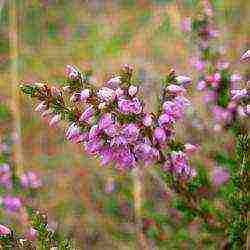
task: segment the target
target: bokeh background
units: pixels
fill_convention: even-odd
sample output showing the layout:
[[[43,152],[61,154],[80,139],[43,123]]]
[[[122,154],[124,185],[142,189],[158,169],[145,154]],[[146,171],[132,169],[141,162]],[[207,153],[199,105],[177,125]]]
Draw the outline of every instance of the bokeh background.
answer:
[[[199,7],[199,0],[183,0],[177,1],[163,0],[31,0],[7,1],[0,0],[0,114],[1,138],[6,130],[18,137],[13,150],[13,160],[18,162],[21,170],[35,170],[43,179],[43,186],[32,201],[33,206],[38,207],[47,213],[52,225],[61,229],[67,236],[73,236],[79,249],[134,249],[132,218],[132,208],[133,204],[130,174],[118,174],[111,169],[99,167],[96,161],[85,156],[82,149],[69,143],[64,140],[63,129],[55,129],[49,128],[46,121],[40,119],[39,115],[32,111],[34,105],[31,101],[19,96],[17,88],[17,83],[34,82],[46,82],[59,85],[63,83],[65,65],[72,64],[82,69],[92,68],[95,80],[100,84],[118,70],[123,63],[128,63],[134,66],[137,77],[142,83],[143,94],[148,103],[149,110],[154,108],[159,87],[159,79],[173,67],[179,74],[193,75],[194,71],[190,65],[190,59],[197,51],[189,36],[181,31],[180,24],[183,17],[194,14]],[[195,76],[189,93],[195,106],[185,121],[180,125],[178,133],[184,140],[201,144],[201,151],[193,158],[194,164],[203,164],[208,172],[215,166],[211,158],[216,149],[222,149],[229,154],[232,150],[232,138],[223,132],[217,134],[211,130],[210,117],[202,104],[200,93],[195,91]],[[214,9],[216,24],[221,33],[218,45],[226,48],[225,58],[236,62],[239,56],[250,44],[250,3],[246,0],[212,0]],[[165,218],[177,216],[174,211],[169,210],[167,198],[162,195],[164,187],[148,173],[145,178],[147,207],[161,213]],[[168,233],[169,247],[163,249],[193,249],[190,237],[194,239],[199,236],[179,226],[173,228],[165,226]],[[107,190],[111,184],[116,186],[113,192]],[[152,243],[152,248],[161,249]],[[21,225],[17,226],[17,230],[21,230]]]

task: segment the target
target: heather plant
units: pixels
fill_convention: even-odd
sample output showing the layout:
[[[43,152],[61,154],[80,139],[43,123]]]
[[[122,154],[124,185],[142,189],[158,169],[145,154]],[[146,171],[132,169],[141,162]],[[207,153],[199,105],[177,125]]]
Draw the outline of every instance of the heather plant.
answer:
[[[64,119],[68,124],[65,133],[65,138],[73,143],[77,143],[83,146],[87,154],[99,158],[101,165],[112,165],[119,171],[132,171],[134,181],[134,199],[135,217],[137,228],[138,244],[143,247],[144,242],[142,230],[141,209],[142,204],[141,200],[143,173],[150,165],[159,164],[162,170],[171,176],[172,185],[183,185],[195,176],[195,169],[189,166],[188,158],[196,149],[196,145],[186,144],[175,140],[174,124],[183,117],[185,109],[191,104],[185,97],[186,90],[184,85],[190,82],[190,78],[183,76],[177,76],[173,69],[163,81],[161,93],[159,97],[159,106],[157,112],[151,114],[145,110],[143,100],[138,97],[139,87],[133,83],[132,73],[133,69],[130,65],[124,65],[119,74],[111,78],[98,88],[90,82],[90,72],[81,73],[76,67],[68,65],[66,69],[66,85],[60,89],[56,86],[51,86],[42,83],[21,85],[21,90],[26,94],[39,100],[36,111],[41,112],[42,117],[47,116],[51,117],[49,125],[54,126]]]
[[[177,225],[181,213],[182,227],[199,226],[201,238],[194,242],[199,245],[214,249],[247,249],[247,233],[249,229],[249,153],[249,83],[247,78],[234,71],[235,64],[230,65],[216,48],[214,39],[219,36],[219,32],[214,28],[212,8],[207,1],[203,1],[204,5],[203,11],[199,18],[184,19],[182,29],[188,32],[198,46],[199,54],[192,62],[197,70],[198,83],[196,88],[200,91],[207,91],[204,100],[213,116],[213,126],[216,132],[224,130],[235,138],[235,156],[229,156],[217,151],[213,160],[220,165],[227,165],[229,169],[215,168],[211,179],[204,168],[205,163],[199,163],[191,167],[190,158],[199,146],[183,142],[176,138],[176,123],[184,117],[185,111],[192,105],[186,97],[187,92],[186,87],[192,82],[189,77],[177,75],[173,69],[162,81],[158,102],[158,106],[154,112],[147,112],[140,91],[141,87],[133,76],[133,68],[129,65],[122,66],[120,73],[113,76],[100,85],[93,82],[90,71],[81,72],[76,66],[67,65],[66,70],[66,80],[62,87],[50,85],[46,83],[22,84],[20,87],[23,93],[38,101],[35,110],[48,119],[50,127],[58,127],[60,123],[66,126],[65,137],[68,141],[78,144],[84,148],[86,154],[99,160],[101,165],[114,167],[118,174],[122,172],[130,172],[134,185],[134,222],[138,249],[150,249],[147,239],[153,239],[161,249],[171,249],[178,248],[178,241],[171,244],[167,238],[168,231],[165,226],[169,224],[176,230],[178,237],[190,240],[186,232]],[[150,172],[162,185],[168,189],[172,197],[168,200],[167,193],[161,194],[169,203],[169,214],[176,218],[174,222],[164,217],[158,212],[154,212],[147,200],[143,200],[144,174]],[[247,62],[250,57],[248,50],[240,58],[239,62]],[[108,187],[107,192],[112,192],[113,188]],[[126,206],[122,212],[126,213]]]

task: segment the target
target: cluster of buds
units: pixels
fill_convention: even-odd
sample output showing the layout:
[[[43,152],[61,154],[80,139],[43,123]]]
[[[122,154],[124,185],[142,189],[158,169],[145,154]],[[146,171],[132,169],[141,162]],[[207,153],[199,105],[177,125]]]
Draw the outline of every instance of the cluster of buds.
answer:
[[[145,105],[139,95],[139,86],[132,83],[132,74],[133,70],[130,65],[124,65],[121,70],[121,73],[111,78],[98,88],[89,82],[89,74],[80,72],[76,67],[68,65],[66,69],[67,85],[60,89],[54,86],[50,87],[46,84],[29,84],[21,85],[21,90],[30,96],[36,98],[40,101],[35,110],[41,112],[41,116],[51,116],[50,125],[54,125],[61,120],[66,120],[68,123],[65,133],[66,139],[74,143],[82,144],[87,154],[100,159],[101,165],[105,165],[112,164],[116,169],[123,170],[133,169],[139,165],[147,166],[157,163],[164,165],[166,161],[179,164],[177,168],[171,168],[172,172],[176,173],[176,177],[190,177],[194,176],[195,171],[188,166],[187,160],[188,154],[186,154],[184,144],[173,148],[175,131],[174,126],[177,121],[183,117],[186,107],[191,104],[185,97],[186,90],[185,86],[192,80],[188,77],[184,76],[177,76],[173,70],[165,79],[163,85],[164,87],[160,98],[161,104],[158,113],[150,113],[145,110]],[[183,158],[182,163],[172,157],[170,157],[172,153],[180,154]]]

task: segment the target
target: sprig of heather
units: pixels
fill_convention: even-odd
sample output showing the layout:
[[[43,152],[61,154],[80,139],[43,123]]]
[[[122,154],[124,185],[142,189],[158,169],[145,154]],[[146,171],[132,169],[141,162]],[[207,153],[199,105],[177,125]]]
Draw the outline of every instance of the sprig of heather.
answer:
[[[163,165],[167,162],[170,164],[174,161],[180,165],[174,163],[175,167],[168,166],[168,170],[173,172],[179,178],[189,179],[195,175],[195,171],[188,166],[187,160],[187,156],[183,150],[184,144],[176,151],[171,148],[175,133],[174,128],[174,124],[183,117],[185,108],[191,104],[184,96],[186,91],[183,85],[191,79],[180,76],[176,76],[173,70],[165,80],[158,113],[150,113],[145,110],[145,105],[142,99],[138,97],[139,87],[131,83],[132,75],[132,67],[126,64],[121,70],[120,74],[110,79],[100,88],[91,85],[89,81],[83,81],[83,74],[73,66],[67,66],[67,85],[60,89],[54,86],[50,87],[46,84],[41,84],[21,85],[21,90],[26,94],[41,101],[34,110],[41,112],[41,116],[51,116],[50,125],[52,126],[56,124],[61,120],[65,120],[69,123],[65,133],[66,139],[74,143],[78,143],[84,146],[86,153],[99,158],[101,165],[106,165],[110,163],[115,163],[116,168],[120,170],[129,170],[135,168],[140,163],[145,166],[151,165],[155,163],[159,163]],[[182,158],[182,163],[175,159],[177,154]],[[162,168],[167,170],[166,166]]]
[[[191,145],[187,146],[183,143],[176,142],[175,135],[175,123],[184,116],[185,110],[190,104],[189,100],[185,98],[186,90],[184,86],[192,80],[185,76],[177,76],[173,69],[166,77],[162,83],[162,89],[159,98],[159,106],[157,112],[148,113],[145,109],[145,104],[139,96],[139,86],[133,83],[133,68],[129,65],[124,65],[121,69],[120,73],[105,82],[102,86],[98,88],[90,83],[89,78],[82,78],[87,73],[81,73],[75,66],[67,66],[66,75],[66,86],[60,88],[46,84],[27,84],[19,86],[22,91],[33,98],[38,99],[39,103],[35,110],[41,113],[42,117],[47,116],[51,117],[49,124],[53,126],[61,120],[66,121],[67,127],[65,133],[66,139],[73,143],[77,143],[83,146],[87,154],[100,160],[101,165],[111,165],[120,171],[129,171],[133,169],[135,185],[134,195],[135,201],[135,215],[138,225],[138,242],[143,242],[141,217],[142,173],[147,166],[157,164],[161,165],[163,171],[167,171],[177,182],[187,182],[195,176],[195,169],[190,167],[188,162],[189,154],[196,147]],[[142,247],[146,246],[140,243]]]
[[[3,249],[23,249],[27,250],[44,249],[44,250],[51,249],[56,249],[69,250],[75,249],[72,241],[68,239],[63,236],[58,232],[51,229],[49,227],[46,215],[41,213],[37,210],[30,213],[29,222],[32,226],[32,230],[28,236],[24,236],[18,235],[12,230],[4,225],[0,224],[0,243]]]

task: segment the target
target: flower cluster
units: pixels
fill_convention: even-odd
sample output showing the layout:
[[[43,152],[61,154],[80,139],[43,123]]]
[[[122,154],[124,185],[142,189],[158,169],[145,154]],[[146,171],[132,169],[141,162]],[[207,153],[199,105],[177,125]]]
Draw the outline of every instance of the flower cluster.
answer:
[[[87,74],[81,73],[76,67],[68,65],[66,69],[67,85],[60,89],[54,86],[50,87],[46,84],[20,85],[23,92],[40,100],[35,110],[41,113],[42,117],[51,117],[49,124],[53,126],[58,123],[61,119],[66,119],[69,123],[65,133],[66,139],[72,142],[82,144],[87,154],[99,158],[102,165],[112,164],[119,170],[131,169],[135,167],[139,164],[146,166],[156,163],[163,163],[171,158],[167,157],[171,149],[170,145],[174,138],[174,124],[183,117],[185,109],[191,104],[185,97],[186,90],[185,86],[192,81],[190,78],[185,76],[177,76],[173,70],[167,77],[164,83],[164,87],[161,99],[161,106],[157,113],[150,113],[145,110],[143,101],[139,96],[139,86],[131,83],[132,72],[133,70],[130,65],[124,65],[121,70],[120,74],[113,77],[107,81],[99,88],[89,83]],[[194,175],[186,161],[185,167],[176,171],[176,176],[183,176],[190,177]],[[181,152],[184,156],[186,160],[185,152]],[[65,95],[69,95],[66,101]]]

